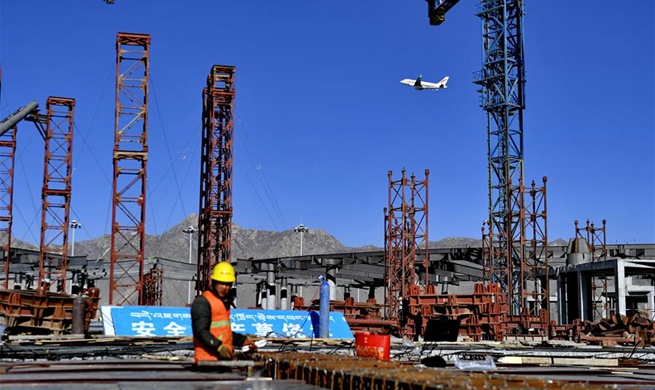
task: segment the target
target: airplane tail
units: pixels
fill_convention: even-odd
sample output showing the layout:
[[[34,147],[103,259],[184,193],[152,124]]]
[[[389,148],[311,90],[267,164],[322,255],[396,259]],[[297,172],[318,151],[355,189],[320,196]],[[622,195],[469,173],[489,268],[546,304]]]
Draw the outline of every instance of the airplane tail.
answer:
[[[447,88],[446,82],[447,83],[449,79],[449,76],[447,76],[443,78],[439,83],[443,88]]]

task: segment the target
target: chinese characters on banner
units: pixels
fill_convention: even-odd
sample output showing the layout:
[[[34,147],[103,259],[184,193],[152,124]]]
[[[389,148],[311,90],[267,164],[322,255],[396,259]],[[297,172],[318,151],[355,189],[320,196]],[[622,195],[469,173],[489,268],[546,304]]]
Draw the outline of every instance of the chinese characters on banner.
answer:
[[[102,306],[102,312],[105,335],[145,337],[179,337],[192,336],[190,308],[134,306],[119,307],[115,306]],[[231,314],[231,325],[234,332],[260,337],[279,338],[307,338],[318,337],[319,314],[315,312],[285,310],[258,310],[232,309]],[[353,338],[353,335],[342,313],[331,312],[330,317],[330,338]]]

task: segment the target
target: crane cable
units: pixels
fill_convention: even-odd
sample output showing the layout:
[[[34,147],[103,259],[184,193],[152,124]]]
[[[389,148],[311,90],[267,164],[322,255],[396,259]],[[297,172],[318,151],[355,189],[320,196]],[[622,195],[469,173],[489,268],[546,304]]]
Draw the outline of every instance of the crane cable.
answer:
[[[282,229],[286,230],[288,226],[284,218],[280,208],[261,166],[257,161],[258,160],[254,150],[251,146],[249,134],[246,127],[241,118],[237,113],[238,122],[240,126],[240,130],[245,136],[245,141],[240,143],[245,151],[251,166],[255,171],[260,184],[273,209],[273,212],[277,218],[281,225]],[[278,229],[278,225],[269,212],[267,204],[263,201],[250,177],[246,174],[259,199],[277,230]],[[239,154],[235,153],[238,159]]]

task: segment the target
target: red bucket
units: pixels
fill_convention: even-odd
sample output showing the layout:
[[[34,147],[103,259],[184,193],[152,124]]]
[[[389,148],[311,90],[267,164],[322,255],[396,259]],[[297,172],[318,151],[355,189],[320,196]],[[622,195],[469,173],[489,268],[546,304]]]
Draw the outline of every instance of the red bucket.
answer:
[[[357,332],[355,335],[355,352],[358,357],[371,357],[386,361],[390,361],[390,335],[373,334],[366,332]]]

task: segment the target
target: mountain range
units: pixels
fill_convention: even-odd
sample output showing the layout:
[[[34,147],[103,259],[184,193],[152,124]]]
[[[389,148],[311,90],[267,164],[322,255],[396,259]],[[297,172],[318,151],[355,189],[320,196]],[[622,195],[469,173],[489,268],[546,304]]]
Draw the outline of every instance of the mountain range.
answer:
[[[287,230],[279,232],[244,228],[233,223],[232,236],[232,260],[250,258],[260,259],[291,256],[296,256],[300,254],[300,234],[292,230]],[[189,234],[182,231],[191,226],[197,229],[198,214],[191,214],[181,222],[160,235],[146,235],[146,257],[150,256],[187,262],[189,258]],[[378,251],[384,249],[373,245],[357,247],[347,247],[326,231],[311,229],[303,234],[302,250],[304,255],[368,251]],[[75,255],[87,255],[89,259],[107,259],[110,246],[111,235],[105,234],[95,239],[75,242]],[[430,242],[430,248],[481,247],[481,239],[457,237],[448,237],[441,240]],[[37,246],[12,238],[12,246],[29,249],[39,250]],[[197,232],[191,236],[193,240],[191,248],[194,256],[197,249]],[[551,245],[566,245],[566,241],[559,239],[551,243]]]

